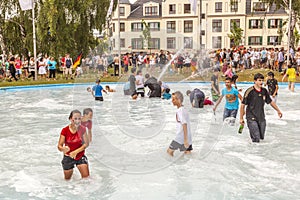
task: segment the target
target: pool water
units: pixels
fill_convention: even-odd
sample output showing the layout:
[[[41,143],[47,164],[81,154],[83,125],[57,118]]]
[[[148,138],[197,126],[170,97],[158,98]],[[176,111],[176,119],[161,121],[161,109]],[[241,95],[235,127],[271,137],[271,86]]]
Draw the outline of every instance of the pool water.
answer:
[[[104,102],[95,102],[92,96],[85,89],[89,86],[85,84],[45,87],[9,88],[0,91],[1,105],[0,113],[2,117],[0,139],[0,150],[2,161],[0,168],[0,199],[115,199],[164,199],[256,199],[298,199],[300,195],[300,161],[299,130],[300,116],[299,93],[290,93],[285,85],[280,85],[278,100],[278,105],[284,116],[280,120],[273,109],[267,104],[266,109],[267,128],[265,140],[258,144],[251,144],[247,127],[245,127],[242,134],[238,134],[238,119],[234,127],[222,122],[224,99],[213,116],[212,106],[205,106],[203,110],[191,108],[187,95],[183,102],[190,114],[194,152],[190,155],[184,155],[177,151],[173,159],[166,154],[166,149],[175,137],[175,108],[170,100],[151,99],[147,98],[134,100],[122,93],[123,84],[109,84],[111,88],[117,89],[117,93],[104,94]],[[93,126],[93,140],[86,152],[89,162],[91,177],[82,181],[76,168],[72,180],[67,182],[63,178],[63,171],[61,165],[62,153],[56,149],[61,129],[69,123],[68,118],[70,111],[74,109],[82,110],[88,107],[94,109]],[[209,94],[210,83],[168,83],[172,91],[180,90],[185,94],[185,90],[197,87]],[[239,84],[243,91],[251,84]]]

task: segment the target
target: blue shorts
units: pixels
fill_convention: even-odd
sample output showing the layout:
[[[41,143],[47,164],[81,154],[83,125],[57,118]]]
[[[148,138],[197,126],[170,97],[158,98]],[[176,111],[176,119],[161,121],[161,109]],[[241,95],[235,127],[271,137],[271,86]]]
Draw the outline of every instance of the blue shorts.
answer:
[[[74,168],[74,164],[75,165],[88,164],[88,160],[86,156],[85,155],[80,158],[82,159],[76,160],[74,159],[69,156],[64,155],[63,160],[61,161],[63,169],[65,170],[69,170]]]

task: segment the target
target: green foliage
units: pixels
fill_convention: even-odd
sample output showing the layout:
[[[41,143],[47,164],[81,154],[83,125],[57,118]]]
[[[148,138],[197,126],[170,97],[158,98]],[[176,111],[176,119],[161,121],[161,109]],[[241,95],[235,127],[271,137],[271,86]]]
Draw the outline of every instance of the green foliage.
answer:
[[[230,32],[232,33],[227,35],[229,36],[228,37],[232,40],[234,41],[234,45],[237,46],[239,46],[242,40],[243,33],[243,29],[241,29],[241,28],[237,26],[236,21],[233,21],[232,23],[233,27]]]
[[[93,37],[93,30],[97,30],[101,32],[103,26],[106,22],[106,14],[111,0],[37,0],[35,7],[36,21],[37,53],[49,54],[57,58],[68,52],[73,56],[75,56],[82,51],[84,56],[88,54],[90,49],[94,49],[99,44],[99,40]],[[26,54],[27,51],[33,52],[32,12],[31,10],[25,11],[21,11],[19,3],[19,0],[1,0],[0,5],[0,36],[3,36],[3,41],[0,40],[0,46],[1,50],[9,51],[15,54]],[[13,15],[10,13],[16,13]],[[9,20],[3,20],[9,18]]]

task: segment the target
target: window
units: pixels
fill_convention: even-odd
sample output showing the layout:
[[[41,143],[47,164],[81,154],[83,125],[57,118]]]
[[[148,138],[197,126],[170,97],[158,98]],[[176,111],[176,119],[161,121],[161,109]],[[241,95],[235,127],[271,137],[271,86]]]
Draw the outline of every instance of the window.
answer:
[[[268,45],[272,45],[276,46],[277,45],[281,45],[281,40],[283,39],[279,36],[268,36]]]
[[[238,4],[237,0],[233,0],[230,2],[230,6],[231,12],[238,12]]]
[[[141,38],[133,38],[132,41],[132,49],[143,49],[143,39]]]
[[[113,23],[112,27],[112,31],[115,32],[115,23]]]
[[[215,12],[217,13],[221,13],[222,11],[222,2],[216,2],[215,5]]]
[[[134,32],[139,32],[143,30],[143,24],[141,23],[132,23],[131,26],[131,30]]]
[[[151,31],[159,31],[160,29],[160,23],[158,22],[152,22],[148,23],[150,30]]]
[[[232,31],[233,27],[233,23],[235,22],[238,28],[239,27],[240,29],[240,19],[231,19],[230,22],[230,28]]]
[[[252,29],[262,29],[263,27],[263,20],[257,20],[253,19],[255,20],[249,20],[249,28]]]
[[[160,49],[160,39],[158,38],[151,38],[149,41],[149,49]]]
[[[116,44],[115,39],[113,39],[112,44],[113,48],[115,48]]]
[[[174,37],[171,37],[167,38],[167,49],[176,49],[176,38]]]
[[[261,36],[251,36],[253,37],[248,37],[248,45],[262,45],[263,37]]]
[[[268,22],[268,28],[282,28],[282,19],[269,19]]]
[[[191,13],[191,5],[189,4],[184,4],[184,14],[188,14]]]
[[[262,2],[254,2],[253,5],[253,11],[266,11],[267,9],[266,8],[266,4]]]
[[[176,22],[174,21],[167,21],[167,33],[175,33],[176,31]]]
[[[120,16],[125,16],[125,7],[120,7]]]
[[[120,46],[121,48],[125,48],[125,40],[126,39],[122,38],[120,40]]]
[[[148,6],[146,7],[145,8],[145,15],[149,16],[158,15],[158,7],[156,6]]]
[[[215,32],[222,32],[222,20],[212,20],[212,31]]]
[[[170,4],[169,7],[169,14],[176,14],[176,4]]]
[[[193,32],[193,21],[191,20],[187,20],[189,21],[184,21],[184,33],[189,33]]]
[[[222,41],[222,37],[220,36],[215,36],[217,37],[212,37],[212,47],[216,49],[220,49],[221,47]]]
[[[191,37],[184,37],[184,49],[192,49],[193,47],[193,38]]]
[[[120,23],[120,32],[125,32],[125,23]]]

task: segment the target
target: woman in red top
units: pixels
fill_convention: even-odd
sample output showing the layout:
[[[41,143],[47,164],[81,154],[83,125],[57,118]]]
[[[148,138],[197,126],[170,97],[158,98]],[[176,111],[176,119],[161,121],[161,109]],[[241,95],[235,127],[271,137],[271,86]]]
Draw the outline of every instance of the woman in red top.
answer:
[[[67,180],[71,179],[73,172],[74,165],[76,165],[81,174],[81,177],[84,178],[88,177],[89,175],[88,161],[86,156],[84,155],[85,151],[89,144],[86,132],[86,128],[81,125],[81,112],[77,110],[73,110],[70,114],[69,119],[71,122],[69,125],[62,129],[59,140],[58,145],[58,149],[64,153],[64,158],[63,156],[62,164],[64,172],[64,178]]]

